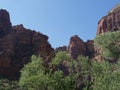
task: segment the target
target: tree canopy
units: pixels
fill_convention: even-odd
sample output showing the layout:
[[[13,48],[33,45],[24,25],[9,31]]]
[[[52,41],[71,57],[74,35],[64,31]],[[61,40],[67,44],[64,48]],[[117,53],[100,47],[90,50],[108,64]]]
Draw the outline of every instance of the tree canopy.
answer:
[[[104,58],[109,58],[107,59],[111,58],[118,59],[120,55],[120,31],[115,31],[117,32],[110,32],[99,35],[97,35],[94,41],[96,46],[98,46],[102,48],[102,50],[103,50],[101,54]]]

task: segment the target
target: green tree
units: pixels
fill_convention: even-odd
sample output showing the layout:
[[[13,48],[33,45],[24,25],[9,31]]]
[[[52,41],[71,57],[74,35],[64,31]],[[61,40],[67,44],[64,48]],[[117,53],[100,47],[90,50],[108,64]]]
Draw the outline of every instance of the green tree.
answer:
[[[22,87],[21,88],[18,84],[18,81],[14,81],[3,78],[0,78],[0,90],[26,90],[26,88]]]
[[[54,88],[56,89],[54,90],[91,90],[92,81],[91,80],[91,65],[90,61],[91,62],[89,58],[88,57],[80,56],[76,59],[78,60],[72,60],[70,56],[65,52],[59,52],[53,60],[53,61],[52,65],[55,66],[59,66],[59,65],[64,63],[67,65],[64,65],[68,68],[69,72],[69,75],[66,76],[62,74],[63,75],[61,79],[60,77],[58,80],[58,76],[56,75],[56,71],[53,75],[54,78],[56,76],[57,76],[57,78],[55,78],[56,82],[55,84],[53,85],[57,85],[56,86],[54,86],[59,88]],[[60,84],[59,87],[56,83],[58,83]],[[61,72],[61,73],[65,73],[63,72],[65,71]],[[60,88],[61,87],[62,85],[62,88]],[[58,62],[59,60],[59,64]],[[59,73],[58,75],[60,75]],[[54,75],[55,73],[55,76]],[[60,83],[61,81],[61,84]]]
[[[82,84],[82,87],[84,87],[79,89],[83,90],[81,89],[86,90],[92,90],[92,87],[91,87],[93,83],[92,80],[92,71],[91,60],[87,57],[79,56],[77,60],[77,64],[75,64],[75,65],[79,66],[75,68],[77,69],[78,68],[80,69],[76,72],[80,75],[79,76],[78,80],[80,77],[82,82],[80,83],[83,83],[79,86],[80,88]],[[78,82],[77,84],[79,84]]]
[[[93,90],[119,90],[120,86],[120,62],[119,62],[116,64],[111,64],[106,61],[101,61],[103,62],[99,63],[95,61],[93,61],[92,64],[93,72],[92,73],[93,75],[92,76],[94,81],[93,82]]]
[[[26,65],[25,66],[22,70],[21,73],[21,77],[19,81],[19,85],[28,88],[26,89],[34,90],[32,89],[37,90],[48,90],[46,88],[51,85],[48,84],[52,84],[50,83],[54,80],[51,80],[51,77],[50,79],[48,74],[45,74],[45,69],[42,64],[42,59],[35,56],[32,56],[32,62],[31,62]]]
[[[101,47],[103,50],[101,54],[104,58],[109,59],[118,59],[120,54],[120,31],[115,31],[117,32],[110,32],[99,35],[97,35],[94,41],[95,41],[95,45]]]
[[[22,70],[21,73],[21,77],[19,82],[20,86],[24,86],[28,88],[28,89],[41,90],[74,90],[75,86],[74,88],[75,75],[73,74],[65,76],[64,73],[66,72],[64,72],[64,68],[63,68],[64,66],[67,70],[69,65],[70,67],[71,59],[68,54],[67,54],[64,52],[60,52],[58,53],[57,53],[55,58],[52,61],[50,67],[47,68],[47,72],[46,73],[46,69],[42,64],[43,59],[42,61],[42,59],[34,56],[32,58],[32,62],[31,62],[26,65],[25,66]],[[65,66],[63,63],[66,61],[68,64],[68,66]],[[63,67],[61,66],[62,64],[63,66]],[[54,68],[55,70],[55,71],[53,70]],[[62,67],[63,69],[61,69]]]
[[[32,57],[32,62],[28,63],[22,70],[21,73],[21,77],[19,83],[19,85],[28,89],[29,90],[119,90],[120,86],[120,58],[119,58],[117,63],[112,64],[106,61],[100,62],[102,63],[97,62],[94,60],[90,60],[89,58],[81,56],[79,56],[77,60],[72,60],[69,55],[65,52],[60,52],[56,54],[56,57],[52,60],[50,66],[47,68],[47,72],[46,69],[42,64],[43,60],[42,59],[35,56]]]
[[[46,69],[42,64],[43,60],[40,58],[33,56],[32,58],[32,62],[28,63],[22,70],[21,73],[21,77],[19,82],[20,86],[25,87],[28,89],[41,90],[84,90],[91,90],[89,89],[90,85],[90,82],[88,82],[88,78],[90,74],[89,69],[90,71],[89,59],[81,56],[77,58],[79,59],[77,60],[72,60],[70,56],[65,52],[61,52],[57,53],[55,58],[53,58],[49,66],[48,68],[47,66],[47,72]]]
[[[74,73],[73,72],[73,66],[74,62],[69,55],[65,52],[61,52],[57,53],[55,58],[53,59],[51,64],[53,73],[52,72],[51,78],[55,81],[53,85],[54,89],[55,90],[74,90],[75,88],[75,78],[78,76]],[[53,71],[54,67],[56,69],[57,70]]]

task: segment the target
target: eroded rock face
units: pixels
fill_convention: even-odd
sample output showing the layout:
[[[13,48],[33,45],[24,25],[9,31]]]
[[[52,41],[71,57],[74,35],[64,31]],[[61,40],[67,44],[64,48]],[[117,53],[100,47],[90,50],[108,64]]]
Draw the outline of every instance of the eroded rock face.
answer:
[[[101,18],[102,19],[98,22],[98,26],[97,35],[102,33],[115,31],[120,30],[120,4],[117,5],[108,12],[108,15],[105,16]]]
[[[70,40],[70,42],[68,48],[68,52],[73,59],[78,59],[76,58],[80,55],[86,56],[86,53],[87,51],[85,43],[76,35],[74,36],[72,36]]]
[[[95,51],[94,48],[94,41],[93,40],[89,40],[86,42],[82,41],[77,35],[75,35],[71,37],[70,42],[68,46],[67,51],[73,59],[77,59],[77,57],[81,55],[86,56],[88,56],[90,58],[94,58]]]
[[[102,17],[100,21],[98,23],[97,35],[108,32],[111,32],[120,30],[120,4],[118,4],[110,10],[106,16]],[[95,48],[95,59],[100,62],[101,61],[103,60],[103,57],[101,56],[102,50],[103,49],[97,46],[93,47]]]
[[[67,51],[67,46],[62,46],[55,49],[55,51],[56,53],[61,51],[64,52],[62,51]]]
[[[9,16],[9,13],[5,10],[1,9],[0,12],[0,37],[2,37],[4,35],[9,33],[12,27]]]
[[[49,57],[52,53],[53,52],[53,48],[51,46],[48,42],[48,38],[47,36],[42,34],[38,32],[33,31],[29,29],[24,28],[23,25],[12,26],[10,21],[9,14],[6,10],[0,10],[0,75],[2,75],[10,79],[17,79],[19,77],[21,68],[23,68],[23,65],[29,62],[30,62],[30,58],[33,54],[38,55],[45,59]]]
[[[94,40],[87,40],[87,42],[85,42],[85,43],[87,50],[87,56],[89,56],[89,58],[94,58],[95,51],[94,46]]]

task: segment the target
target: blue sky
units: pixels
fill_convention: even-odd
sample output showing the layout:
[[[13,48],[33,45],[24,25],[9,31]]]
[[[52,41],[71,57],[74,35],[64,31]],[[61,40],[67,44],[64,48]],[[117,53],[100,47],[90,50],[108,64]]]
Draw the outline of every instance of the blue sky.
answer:
[[[77,35],[82,39],[85,41],[89,39],[94,39],[95,35],[96,35],[97,25],[98,22],[102,16],[106,15],[109,10],[118,3],[120,2],[119,0],[0,0],[0,8],[2,9],[6,9],[10,14],[12,25],[23,24],[24,26],[25,27],[29,29],[38,31],[48,36],[49,36],[49,41],[54,48],[57,47],[65,45],[68,45],[70,37],[73,35]]]

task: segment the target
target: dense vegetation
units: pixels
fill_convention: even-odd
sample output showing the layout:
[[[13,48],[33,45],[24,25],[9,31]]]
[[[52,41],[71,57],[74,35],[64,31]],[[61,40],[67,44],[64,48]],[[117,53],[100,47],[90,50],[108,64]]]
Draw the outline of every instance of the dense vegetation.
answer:
[[[52,61],[50,65],[47,69],[42,65],[42,59],[34,56],[32,58],[32,62],[26,65],[22,71],[22,75],[20,79],[20,83],[18,83],[22,86],[26,86],[29,89],[33,89],[37,90],[41,89],[42,90],[73,90],[81,87],[82,89],[85,85],[89,84],[82,78],[87,79],[88,76],[87,76],[89,72],[88,73],[89,66],[86,65],[90,65],[85,63],[88,63],[88,58],[80,57],[79,57],[77,61],[72,60],[69,55],[65,52],[60,52],[58,53],[57,53],[55,58]],[[80,71],[82,64],[88,67],[83,67]],[[81,74],[83,73],[84,75]],[[77,80],[80,79],[82,80]],[[81,60],[81,64],[80,62]]]
[[[110,60],[114,59],[118,59],[120,55],[120,31],[119,30],[115,32],[113,32],[103,33],[103,34],[96,36],[95,40],[93,41],[95,41],[95,45],[96,45],[103,49],[102,53],[101,54],[104,58],[108,59],[112,59]]]
[[[24,87],[20,87],[18,83],[18,81],[12,81],[4,78],[0,78],[0,90],[28,90]]]
[[[78,60],[72,60],[72,58],[65,52],[60,52],[56,53],[56,56],[52,59],[51,63],[49,63],[48,67],[44,67],[43,59],[39,57],[33,56],[32,57],[32,61],[26,65],[24,67],[21,71],[21,76],[19,82],[19,83],[16,81],[10,81],[5,79],[1,79],[0,82],[0,90],[119,90],[120,88],[120,32],[119,31],[115,32],[114,32],[102,34],[98,36],[96,36],[95,41],[95,45],[103,49],[101,55],[105,58],[102,62],[98,62],[94,60],[92,60],[87,57],[80,56],[76,59]],[[118,62],[114,63],[109,63],[106,59],[110,59],[112,58],[113,61],[114,59]]]
[[[116,64],[111,64],[105,61],[99,63],[94,60],[90,60],[87,58],[80,56],[77,60],[73,61],[65,52],[59,52],[53,60],[50,66],[50,67],[47,68],[47,70],[43,67],[42,63],[42,59],[37,57],[33,56],[32,61],[31,63],[27,64],[21,72],[22,72],[22,75],[19,84],[21,85],[19,86],[25,87],[29,90],[119,90],[120,86],[120,62],[119,62]],[[65,73],[68,72],[70,73]]]

